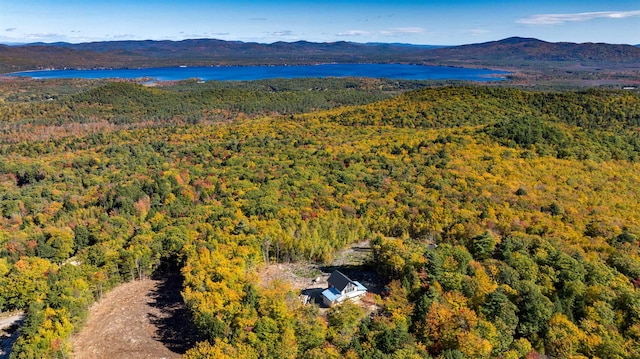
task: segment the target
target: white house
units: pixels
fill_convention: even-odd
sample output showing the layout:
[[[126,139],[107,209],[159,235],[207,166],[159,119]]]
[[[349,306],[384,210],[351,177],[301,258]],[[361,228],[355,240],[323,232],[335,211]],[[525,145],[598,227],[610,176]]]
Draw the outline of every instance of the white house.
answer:
[[[329,287],[322,292],[323,303],[328,306],[343,302],[348,299],[361,297],[365,295],[367,291],[367,288],[357,281],[353,281],[342,273],[336,270],[331,275],[328,280]]]

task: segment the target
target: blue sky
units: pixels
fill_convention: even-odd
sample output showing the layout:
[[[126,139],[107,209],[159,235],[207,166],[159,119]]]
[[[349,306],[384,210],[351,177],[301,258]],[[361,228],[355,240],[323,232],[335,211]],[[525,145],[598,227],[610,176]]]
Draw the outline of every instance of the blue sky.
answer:
[[[455,45],[491,41],[513,36],[532,37],[547,41],[598,42],[640,44],[640,0],[593,1],[589,0],[488,1],[454,0],[447,1],[409,0],[383,1],[379,0],[307,1],[282,0],[276,1],[247,1],[185,0],[181,1],[91,0],[0,0],[0,43],[19,42],[80,42],[114,40],[178,40],[190,38],[212,38],[266,43],[303,40],[318,42],[344,41],[365,42],[398,42],[420,44]]]

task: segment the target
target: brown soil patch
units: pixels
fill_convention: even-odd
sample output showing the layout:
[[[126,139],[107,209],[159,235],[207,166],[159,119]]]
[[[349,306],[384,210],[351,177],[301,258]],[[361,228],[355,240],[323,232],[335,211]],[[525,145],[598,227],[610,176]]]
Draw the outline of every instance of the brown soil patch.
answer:
[[[180,358],[185,351],[194,345],[197,338],[195,329],[189,320],[188,313],[181,300],[180,292],[182,285],[179,276],[170,276],[159,280],[149,279],[122,284],[109,292],[105,297],[90,308],[88,321],[81,331],[71,339],[71,343],[73,350],[72,357],[79,359],[123,358]]]
[[[328,278],[328,274],[322,272],[318,264],[306,262],[297,262],[295,263],[276,263],[265,266],[259,269],[258,274],[261,287],[267,287],[276,280],[286,282],[295,290],[300,290],[307,289],[310,285],[324,286]]]

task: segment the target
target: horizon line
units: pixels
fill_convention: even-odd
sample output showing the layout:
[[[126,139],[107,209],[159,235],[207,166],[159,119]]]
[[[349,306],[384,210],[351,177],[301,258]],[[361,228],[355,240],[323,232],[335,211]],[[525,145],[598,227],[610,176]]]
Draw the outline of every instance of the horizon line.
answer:
[[[95,40],[75,42],[63,41],[53,41],[49,42],[45,41],[26,42],[12,41],[0,41],[0,45],[11,46],[47,45],[62,44],[76,45],[96,43],[138,42],[179,42],[199,40],[209,40],[225,42],[232,42],[250,44],[272,45],[279,43],[286,43],[290,44],[304,42],[316,44],[349,43],[367,45],[389,45],[408,46],[451,47],[497,42],[512,39],[528,39],[551,43],[593,44],[600,44],[640,46],[640,44],[603,42],[593,42],[549,41],[537,38],[517,36],[510,36],[501,39],[479,42],[473,42],[455,45],[447,44],[423,44],[404,42],[392,42],[376,41],[362,42],[341,40],[331,41],[312,41],[306,40],[284,41],[265,42],[234,40],[227,40],[216,38],[188,38],[176,40],[168,39],[130,39],[108,40]]]

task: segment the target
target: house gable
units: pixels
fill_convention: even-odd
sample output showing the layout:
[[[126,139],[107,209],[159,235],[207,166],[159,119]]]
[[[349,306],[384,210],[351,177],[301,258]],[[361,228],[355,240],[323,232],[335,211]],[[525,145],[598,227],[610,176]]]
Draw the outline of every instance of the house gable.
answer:
[[[330,287],[334,287],[335,288],[341,292],[351,283],[351,280],[345,275],[339,271],[335,270],[328,279],[328,283]]]

